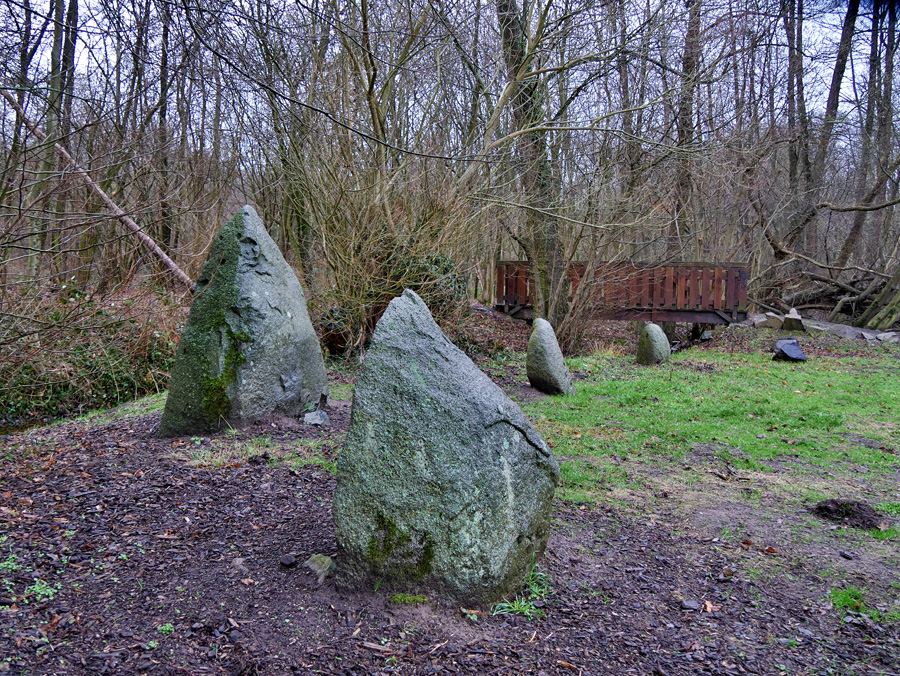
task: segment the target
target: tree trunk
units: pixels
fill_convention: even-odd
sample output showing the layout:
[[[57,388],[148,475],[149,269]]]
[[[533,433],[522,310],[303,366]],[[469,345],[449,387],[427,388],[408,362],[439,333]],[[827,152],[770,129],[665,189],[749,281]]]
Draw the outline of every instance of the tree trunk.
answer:
[[[818,139],[815,158],[811,163],[809,175],[808,197],[804,200],[804,205],[797,211],[792,219],[790,230],[785,240],[785,245],[790,248],[797,239],[810,225],[818,212],[819,197],[823,186],[827,152],[836,122],[841,88],[852,44],[856,21],[858,15],[860,0],[849,0],[837,53],[822,126]]]
[[[701,0],[684,0],[688,11],[688,22],[683,51],[681,81],[676,123],[676,145],[678,152],[678,164],[674,198],[674,216],[667,241],[667,254],[671,256],[683,257],[683,250],[690,244],[689,239],[692,231],[690,209],[693,192],[692,164],[690,156],[695,137],[694,110],[694,103],[701,52],[700,47],[700,34]]]
[[[54,26],[50,57],[50,70],[47,88],[47,104],[45,116],[46,141],[35,182],[30,193],[32,206],[40,200],[56,172],[56,156],[54,145],[58,138],[61,113],[62,83],[62,65],[65,6],[63,0],[52,0],[52,13]],[[31,218],[27,271],[31,280],[36,280],[40,266],[44,244],[48,231],[44,220],[38,214]],[[52,213],[55,200],[51,199],[51,205],[45,210]]]
[[[879,197],[883,197],[889,176],[886,170],[890,148],[891,115],[884,112],[891,109],[892,94],[893,64],[895,54],[896,11],[894,5],[890,3],[884,64],[883,82],[879,83],[880,62],[879,57],[880,34],[884,25],[883,16],[885,8],[883,0],[875,0],[872,13],[872,30],[869,63],[869,77],[864,127],[861,131],[862,145],[857,191],[859,205],[870,206]],[[847,238],[841,248],[835,263],[836,267],[844,267],[857,247],[869,212],[861,209],[855,213],[853,224]],[[873,147],[876,141],[878,153],[874,184],[867,189]],[[877,109],[878,129],[874,129]]]
[[[544,131],[530,131],[519,136],[517,142],[517,162],[526,206],[525,225],[520,242],[531,265],[532,283],[532,299],[535,315],[546,319],[556,327],[565,314],[567,299],[563,259],[557,220],[550,212],[554,204],[550,165]],[[517,84],[512,101],[514,122],[518,131],[525,131],[540,124],[545,117],[538,78],[530,75],[532,55],[527,51],[528,39],[525,21],[516,0],[496,0],[504,56],[510,81]]]

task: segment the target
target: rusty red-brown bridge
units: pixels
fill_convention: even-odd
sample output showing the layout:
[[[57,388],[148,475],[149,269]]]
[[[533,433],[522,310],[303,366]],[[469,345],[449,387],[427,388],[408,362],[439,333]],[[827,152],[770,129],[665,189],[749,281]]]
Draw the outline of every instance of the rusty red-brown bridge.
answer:
[[[600,264],[592,284],[594,288],[590,305],[596,318],[691,323],[728,324],[743,321],[747,318],[747,289],[749,270],[747,263],[707,263],[679,262],[659,265],[628,263]],[[502,261],[497,264],[496,310],[518,318],[529,319],[533,316],[530,271],[530,264],[525,261]],[[570,294],[574,294],[585,273],[585,264],[574,264],[569,267]]]

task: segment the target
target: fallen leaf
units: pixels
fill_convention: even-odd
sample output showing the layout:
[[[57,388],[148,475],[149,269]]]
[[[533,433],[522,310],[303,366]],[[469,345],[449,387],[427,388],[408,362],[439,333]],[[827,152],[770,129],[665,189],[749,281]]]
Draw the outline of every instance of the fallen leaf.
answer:
[[[772,554],[778,554],[778,551],[774,548],[770,546],[765,549],[765,553]]]
[[[579,668],[572,664],[563,660],[557,660],[557,664],[571,671],[580,671]]]
[[[707,600],[704,607],[705,612],[708,613],[717,612],[721,610],[721,606],[712,604],[711,602]]]

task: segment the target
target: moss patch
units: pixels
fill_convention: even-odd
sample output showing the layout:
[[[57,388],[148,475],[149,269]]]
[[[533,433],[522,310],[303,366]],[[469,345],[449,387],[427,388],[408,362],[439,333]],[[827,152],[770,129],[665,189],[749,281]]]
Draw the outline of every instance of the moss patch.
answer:
[[[427,537],[419,547],[412,547],[412,538],[397,527],[395,523],[378,510],[375,515],[376,533],[369,540],[367,550],[367,559],[373,573],[379,577],[386,577],[396,580],[420,580],[431,574],[434,555],[433,543]]]
[[[240,242],[244,233],[243,210],[222,227],[200,274],[188,320],[181,336],[170,382],[170,391],[160,428],[160,436],[174,436],[204,432],[220,427],[228,417],[231,407],[228,389],[236,378],[238,368],[244,360],[242,344],[251,338],[241,325],[240,317],[232,311],[239,298],[237,275],[241,249]]]
[[[428,602],[428,597],[424,595],[418,595],[403,593],[398,593],[391,596],[388,602],[401,605],[415,605]]]

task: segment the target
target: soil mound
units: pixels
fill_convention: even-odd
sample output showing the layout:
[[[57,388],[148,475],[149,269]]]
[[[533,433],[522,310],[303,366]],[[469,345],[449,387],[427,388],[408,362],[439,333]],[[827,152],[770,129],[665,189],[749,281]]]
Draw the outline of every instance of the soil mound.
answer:
[[[879,528],[884,517],[868,504],[860,501],[829,499],[820,502],[812,509],[813,513],[823,518],[848,525],[857,528],[868,529]]]

